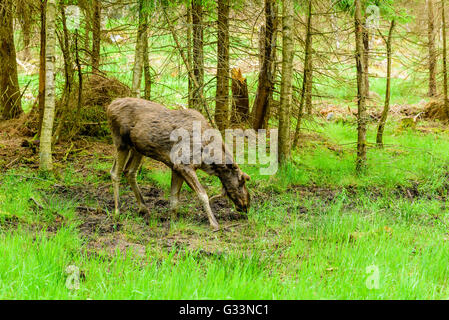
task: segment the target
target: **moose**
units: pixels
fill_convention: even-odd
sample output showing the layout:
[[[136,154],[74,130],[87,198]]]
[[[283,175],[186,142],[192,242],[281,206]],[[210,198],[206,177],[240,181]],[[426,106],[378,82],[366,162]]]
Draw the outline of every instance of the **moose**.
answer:
[[[250,205],[250,196],[245,184],[251,178],[239,168],[228,151],[220,136],[218,142],[221,146],[226,161],[217,161],[210,163],[210,161],[190,162],[186,163],[177,161],[172,161],[171,152],[176,143],[170,136],[173,131],[179,129],[186,130],[192,138],[193,132],[193,122],[199,122],[202,130],[212,129],[201,113],[192,109],[172,110],[154,102],[137,98],[121,98],[113,101],[107,108],[106,113],[114,144],[116,148],[116,156],[111,171],[114,193],[115,214],[119,215],[119,191],[120,177],[123,172],[137,200],[140,214],[144,216],[150,214],[136,180],[138,171],[145,156],[161,162],[171,168],[172,174],[171,178],[170,207],[174,214],[177,210],[181,188],[184,182],[196,193],[208,217],[209,223],[214,230],[219,230],[219,225],[210,207],[210,200],[205,189],[201,184],[196,174],[197,169],[218,177],[223,185],[221,196],[227,195],[235,205],[238,212],[247,212]],[[201,150],[207,147],[206,141],[200,141]]]

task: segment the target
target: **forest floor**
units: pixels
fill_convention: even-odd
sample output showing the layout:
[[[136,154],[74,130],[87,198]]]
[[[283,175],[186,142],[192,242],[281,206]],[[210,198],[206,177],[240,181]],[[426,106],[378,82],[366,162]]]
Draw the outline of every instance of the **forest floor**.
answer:
[[[114,156],[110,143],[86,139],[55,147],[55,169],[52,175],[39,175],[37,148],[20,137],[0,135],[0,299],[365,299],[449,299],[449,217],[447,205],[449,178],[449,134],[447,128],[437,123],[424,123],[416,128],[403,129],[398,122],[390,122],[385,132],[385,149],[370,147],[368,155],[368,170],[359,177],[354,172],[356,130],[350,123],[310,123],[301,146],[293,155],[292,164],[281,168],[276,176],[260,176],[256,166],[242,166],[253,177],[248,187],[252,197],[252,207],[247,215],[237,214],[228,200],[218,199],[211,205],[223,229],[212,233],[202,208],[191,190],[183,186],[182,205],[177,217],[172,220],[168,208],[170,170],[147,158],[137,178],[152,215],[148,222],[137,215],[135,198],[123,178],[121,188],[121,216],[112,218],[113,198],[109,172]],[[201,173],[200,178],[211,196],[220,192],[219,180]],[[371,125],[368,137],[371,142],[375,137],[375,126]]]

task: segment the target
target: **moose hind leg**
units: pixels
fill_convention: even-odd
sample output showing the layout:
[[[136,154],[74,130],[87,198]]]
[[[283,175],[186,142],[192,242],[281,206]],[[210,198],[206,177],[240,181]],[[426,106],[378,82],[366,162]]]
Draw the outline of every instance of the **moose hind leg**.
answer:
[[[183,184],[184,180],[183,176],[174,170],[172,170],[171,186],[170,199],[170,207],[173,215],[174,214],[175,214],[177,210],[179,202],[180,191]]]
[[[199,181],[197,176],[194,170],[189,167],[184,167],[182,166],[176,169],[183,177],[188,185],[195,191],[203,205],[203,207],[206,212],[208,216],[209,222],[211,226],[215,231],[219,229],[219,225],[210,207],[209,200],[208,196],[204,188]]]
[[[137,183],[136,177],[142,161],[143,155],[134,150],[131,150],[129,159],[127,162],[125,170],[125,175],[130,186],[137,200],[139,207],[139,214],[143,216],[149,213],[149,212],[145,204],[145,202],[140,189]]]
[[[117,149],[117,153],[114,162],[113,166],[110,173],[111,173],[112,183],[113,181],[114,195],[115,215],[118,216],[119,214],[119,193],[120,177],[129,154],[129,150],[123,150]]]

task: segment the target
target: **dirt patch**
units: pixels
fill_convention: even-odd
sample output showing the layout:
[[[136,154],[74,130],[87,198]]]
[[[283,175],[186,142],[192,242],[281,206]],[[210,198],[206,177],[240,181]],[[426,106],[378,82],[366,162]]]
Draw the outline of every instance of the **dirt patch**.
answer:
[[[16,229],[18,226],[20,222],[19,218],[13,215],[9,215],[11,216],[0,216],[0,229],[6,229],[4,230],[12,229]]]
[[[221,250],[223,244],[235,245],[232,240],[237,235],[231,236],[242,226],[246,226],[247,216],[236,212],[231,204],[225,199],[216,199],[211,202],[211,207],[222,228],[223,232],[219,233],[211,233],[207,216],[193,194],[184,192],[181,198],[181,205],[188,205],[189,201],[195,203],[183,217],[188,221],[200,223],[205,227],[198,229],[194,228],[182,229],[174,231],[170,229],[170,222],[172,218],[170,210],[169,201],[164,198],[165,191],[156,187],[142,187],[142,192],[150,212],[150,226],[139,219],[130,218],[115,220],[107,214],[108,211],[112,213],[114,208],[113,193],[107,188],[100,188],[105,191],[100,191],[96,188],[89,186],[72,187],[56,186],[54,190],[62,197],[75,198],[82,202],[76,209],[79,229],[82,236],[87,240],[86,244],[88,252],[99,254],[105,254],[111,256],[117,251],[127,254],[131,251],[136,257],[146,258],[146,246],[149,244],[163,248],[168,251],[178,250],[182,248],[187,248],[205,255],[214,255]],[[129,211],[137,215],[137,208],[136,201],[131,191],[127,191],[121,195],[122,213]],[[88,203],[93,200],[97,200],[97,207],[89,207]]]
[[[145,203],[151,214],[156,213],[154,214],[166,213],[169,208],[169,201],[163,198],[165,193],[162,189],[155,187],[148,187],[140,186],[142,194],[145,200]],[[137,213],[138,209],[136,200],[134,195],[130,190],[120,196],[120,208],[121,212],[132,211]],[[99,202],[100,206],[107,209],[112,213],[114,209],[114,203],[113,194],[107,190],[107,192]],[[126,187],[128,191],[129,187]]]
[[[85,235],[96,233],[103,234],[116,232],[120,230],[122,226],[117,224],[109,218],[107,212],[114,213],[114,200],[110,182],[109,184],[86,186],[74,186],[54,185],[52,192],[64,198],[73,200],[81,204],[77,209],[78,215],[82,222],[80,229]],[[145,200],[146,205],[150,212],[150,216],[146,219],[155,219],[161,222],[165,222],[171,220],[170,204],[168,200],[164,198],[165,191],[157,187],[151,187],[141,186],[141,190]],[[211,201],[211,208],[215,215],[219,221],[231,221],[246,220],[248,215],[236,212],[233,205],[226,198],[219,198]],[[208,220],[207,215],[193,193],[183,193],[180,202],[181,206],[186,205],[190,202],[194,203],[194,207],[187,212],[183,217],[188,220],[208,224]],[[133,212],[137,215],[138,207],[133,193],[132,193],[126,185],[126,190],[120,197],[121,212]],[[124,183],[121,188],[125,188]]]
[[[32,168],[37,167],[37,152],[31,148],[26,148],[22,147],[23,138],[19,137],[14,137],[3,139],[0,136],[0,172],[4,172],[8,170],[22,165],[26,165]]]
[[[3,120],[0,121],[0,131],[2,135],[1,139],[8,138],[13,138],[19,136],[33,136],[33,131],[28,128],[27,123],[30,116],[27,114],[22,113],[19,118],[15,119]]]
[[[295,193],[299,196],[303,198],[315,197],[319,198],[325,202],[325,203],[329,203],[333,202],[336,197],[340,192],[341,190],[339,191],[333,188],[327,187],[321,187],[314,185],[309,186],[305,185],[295,185],[290,188],[291,191]]]
[[[123,234],[118,234],[114,236],[108,235],[102,236],[89,243],[88,248],[96,252],[104,253],[107,255],[112,256],[118,251],[125,255],[129,254],[133,254],[140,258],[146,258],[146,247],[141,244],[129,242]]]
[[[407,187],[403,186],[397,186],[394,192],[394,195],[398,197],[406,198],[413,201],[414,200],[419,198],[422,197],[422,196],[418,188],[419,184],[417,183],[413,183],[412,186]]]
[[[246,214],[237,212],[234,207],[231,203],[231,201],[226,198],[219,198],[213,200],[210,204],[212,211],[219,221],[232,221],[247,220],[248,218]],[[205,212],[203,210],[203,216],[205,216]]]
[[[77,209],[78,217],[82,222],[78,227],[82,234],[86,236],[89,236],[93,234],[103,235],[120,231],[122,228],[122,224],[118,222],[112,220],[107,214],[97,211],[92,212],[88,209]]]

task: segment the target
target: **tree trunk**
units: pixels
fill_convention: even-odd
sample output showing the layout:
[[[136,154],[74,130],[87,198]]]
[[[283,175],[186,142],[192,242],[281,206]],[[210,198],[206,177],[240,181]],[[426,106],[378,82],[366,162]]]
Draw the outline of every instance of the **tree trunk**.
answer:
[[[259,72],[262,72],[264,62],[265,58],[265,47],[266,33],[266,29],[265,25],[261,25],[259,32]],[[271,90],[268,97],[268,101],[265,112],[264,117],[263,123],[261,127],[265,127],[266,128],[268,124],[268,120],[270,116],[271,106],[273,98],[273,93]],[[271,50],[271,56],[269,61],[273,61],[272,68],[272,76],[275,80],[275,73],[276,50]],[[253,121],[254,119],[254,114],[257,109],[253,108]],[[273,37],[277,37],[274,34]]]
[[[135,58],[133,71],[132,92],[135,98],[140,98],[141,84],[143,65],[143,56],[144,42],[149,40],[146,37],[146,31],[145,33],[146,28],[144,8],[144,0],[139,0],[139,23],[136,41],[135,54]]]
[[[388,115],[390,106],[391,86],[391,81],[392,55],[392,51],[391,46],[392,36],[395,25],[395,20],[393,19],[390,26],[388,37],[387,39],[384,38],[386,44],[387,52],[387,77],[386,92],[384,108],[379,122],[376,140],[377,146],[383,148],[383,134],[385,125]]]
[[[355,27],[356,49],[357,82],[358,92],[358,134],[357,149],[356,172],[361,173],[364,169],[366,165],[366,126],[367,122],[366,101],[366,78],[364,62],[365,64],[365,53],[363,40],[364,28],[362,23],[361,0],[355,0]]]
[[[271,115],[272,109],[272,108],[275,104],[273,97],[274,88],[276,76],[276,72],[277,50],[277,33],[278,19],[279,19],[278,15],[276,14],[276,17],[274,25],[275,25],[273,37],[274,39],[273,45],[273,49],[271,51],[271,56],[270,61],[272,61],[271,66],[271,76],[273,80],[273,90],[271,90],[269,94],[267,107],[265,117],[264,116],[263,128],[268,128],[268,123]],[[277,14],[277,9],[278,5],[275,3],[275,8]]]
[[[253,128],[257,130],[263,127],[274,87],[274,76],[273,72],[274,68],[273,52],[275,49],[276,40],[275,35],[277,16],[277,6],[275,0],[265,0],[265,15],[266,19],[265,28],[265,34],[264,53],[262,67],[259,74],[259,78],[257,92],[253,108],[254,119],[253,120]]]
[[[448,89],[448,83],[447,62],[447,40],[446,27],[445,6],[445,0],[442,0],[442,15],[443,43],[443,67],[444,85],[443,83],[444,91],[444,105],[445,111],[449,122],[449,110]]]
[[[232,86],[232,92],[233,98],[232,105],[231,120],[231,124],[241,123],[247,121],[249,116],[249,102],[248,93],[247,80],[243,76],[240,69],[234,68],[231,70]]]
[[[30,48],[31,40],[31,24],[32,14],[30,8],[30,4],[25,2],[20,1],[17,5],[18,16],[22,31],[24,48],[24,58],[27,60],[31,58]]]
[[[292,96],[293,57],[294,53],[293,34],[293,21],[294,9],[293,0],[283,0],[282,27],[283,42],[282,55],[282,69],[281,92],[280,99],[279,122],[278,148],[279,152],[279,159],[280,163],[286,163],[290,157],[290,115]]]
[[[435,44],[436,38],[435,22],[434,11],[434,7],[433,0],[427,0],[428,20],[428,39],[429,61],[429,90],[428,94],[431,98],[437,96],[437,83],[436,79],[437,57],[437,52]]]
[[[39,119],[38,126],[38,130],[37,137],[41,136],[42,123],[43,119],[45,104],[45,81],[46,59],[46,14],[47,0],[41,0],[41,7],[40,5],[41,14],[40,21],[41,19],[40,36],[40,56],[39,79],[39,93],[38,98],[39,102],[38,113]]]
[[[75,62],[77,70],[78,78],[78,94],[77,105],[77,109],[79,112],[82,106],[82,100],[83,80],[83,75],[82,71],[80,58],[79,53],[79,44],[78,46],[79,40],[79,34],[77,29],[75,32]]]
[[[44,114],[40,139],[40,169],[44,171],[52,170],[52,133],[54,121],[55,105],[55,59],[56,37],[56,0],[48,0],[47,4],[46,19],[46,86],[45,105]]]
[[[16,52],[14,44],[13,13],[13,0],[4,0],[0,7],[0,73],[0,109],[4,119],[9,119],[18,117],[22,112],[21,103],[20,99],[21,95],[18,79],[16,56]]]
[[[93,72],[98,73],[100,69],[100,63],[101,29],[101,0],[93,0],[93,7],[94,11],[93,14],[92,41],[92,60],[91,60]]]
[[[193,94],[193,107],[198,110],[205,108],[205,101],[203,101],[204,73],[204,54],[203,27],[203,15],[202,0],[192,0],[192,13],[193,35],[193,71],[196,81],[197,85],[194,89]]]
[[[259,56],[258,54],[259,60],[259,73],[262,69],[263,63],[264,62],[265,50],[265,46],[266,30],[265,25],[263,25],[260,27],[259,34]]]
[[[217,82],[216,97],[215,120],[219,130],[223,132],[226,128],[229,115],[229,36],[229,0],[218,0],[218,18],[217,22],[218,26],[217,61]]]
[[[31,48],[31,32],[29,29],[30,25],[29,27],[26,23],[24,26],[23,24],[23,33],[24,51],[24,57],[27,61],[28,60],[31,58],[30,46]]]
[[[91,48],[90,36],[92,29],[92,11],[91,13],[92,8],[88,5],[83,9],[84,15],[85,30],[84,37],[84,48],[90,55],[90,59],[92,55]]]
[[[149,62],[149,50],[148,43],[149,27],[148,14],[145,14],[144,19],[145,27],[143,37],[143,61],[144,83],[144,99],[149,100],[151,99],[151,87],[152,83],[150,67]]]
[[[63,37],[60,41],[60,47],[63,54],[64,62],[65,85],[62,98],[63,104],[60,113],[58,117],[58,124],[54,133],[52,141],[53,144],[58,143],[60,138],[61,132],[65,122],[65,120],[70,109],[69,103],[73,85],[74,73],[72,58],[70,35],[67,26],[67,22],[65,12],[65,8],[63,4],[59,3],[63,33]]]
[[[192,24],[192,10],[191,5],[186,5],[186,11],[187,29],[187,33],[186,37],[187,43],[187,62],[189,66],[193,66],[192,55],[192,35],[193,31]],[[193,80],[191,76],[189,76],[188,79],[188,108],[193,108],[193,97],[194,85],[192,80]]]
[[[69,139],[73,137],[79,129],[81,116],[81,112],[80,112],[83,102],[83,76],[79,52],[79,33],[77,28],[75,31],[74,39],[75,53],[75,63],[77,71],[78,79],[78,90],[77,105],[76,109],[77,109],[75,125],[71,128],[71,130],[69,134]]]
[[[293,145],[294,150],[296,148],[299,142],[299,137],[301,126],[302,119],[304,112],[304,104],[307,99],[311,100],[307,103],[311,103],[312,80],[311,78],[312,72],[310,69],[312,65],[311,61],[312,57],[312,0],[308,0],[308,4],[307,23],[306,32],[305,53],[304,64],[303,81],[302,86],[300,103]],[[309,93],[310,98],[306,98]]]
[[[367,22],[365,17],[365,22],[363,28],[363,39],[364,57],[364,61],[363,65],[364,69],[364,74],[365,88],[366,98],[369,99],[370,95],[369,71],[369,66],[370,44],[370,35],[369,30],[367,26]]]
[[[305,90],[305,109],[308,115],[311,115],[313,111],[313,63],[312,42],[312,36],[310,36],[309,52],[307,64],[307,80]]]

